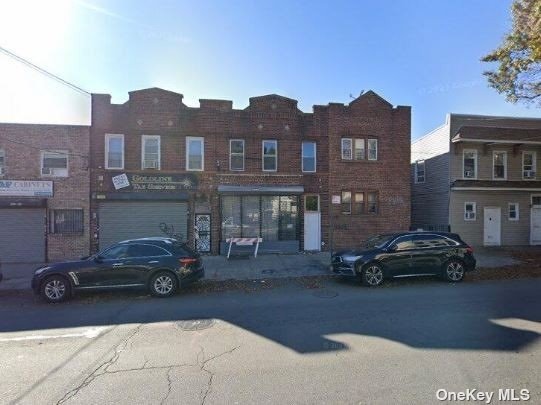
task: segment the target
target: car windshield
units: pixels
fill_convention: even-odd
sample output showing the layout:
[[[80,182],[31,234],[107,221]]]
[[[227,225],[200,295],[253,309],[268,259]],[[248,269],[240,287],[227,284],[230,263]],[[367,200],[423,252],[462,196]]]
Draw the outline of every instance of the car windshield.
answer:
[[[380,248],[382,247],[392,239],[394,235],[377,235],[377,236],[370,238],[366,241],[364,243],[362,246],[366,248]]]

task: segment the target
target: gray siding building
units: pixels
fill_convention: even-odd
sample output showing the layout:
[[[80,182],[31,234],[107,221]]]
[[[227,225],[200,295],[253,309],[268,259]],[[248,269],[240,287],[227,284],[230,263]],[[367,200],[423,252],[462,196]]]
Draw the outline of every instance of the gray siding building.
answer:
[[[448,114],[445,124],[412,143],[412,229],[447,230],[459,233],[468,244],[489,246],[541,244],[541,175],[537,169],[541,163],[541,118],[522,118],[453,114]]]

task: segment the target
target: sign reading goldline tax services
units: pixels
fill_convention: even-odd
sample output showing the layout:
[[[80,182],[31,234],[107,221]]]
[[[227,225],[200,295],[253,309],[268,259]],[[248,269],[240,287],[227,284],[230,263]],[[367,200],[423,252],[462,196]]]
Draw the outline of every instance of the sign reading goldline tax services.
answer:
[[[122,173],[122,174],[110,177],[115,189],[119,191],[172,191],[195,190],[198,184],[198,180],[196,176],[190,173],[186,174],[158,174],[154,175],[126,173]]]
[[[18,180],[0,180],[0,196],[34,197],[53,197],[53,181],[40,181]]]

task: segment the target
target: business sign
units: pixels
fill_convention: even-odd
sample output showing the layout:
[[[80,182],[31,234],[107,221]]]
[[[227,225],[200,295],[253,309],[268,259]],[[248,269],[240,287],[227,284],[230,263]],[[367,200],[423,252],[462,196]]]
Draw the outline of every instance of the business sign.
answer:
[[[112,181],[114,186],[116,190],[131,186],[128,178],[126,174],[122,174],[112,177]]]
[[[197,176],[191,173],[185,174],[168,174],[150,175],[142,174],[127,173],[110,177],[115,190],[124,191],[145,191],[154,192],[158,191],[173,192],[192,190],[196,190],[198,185],[198,180]]]
[[[0,196],[30,197],[53,197],[53,181],[38,181],[16,180],[0,180]]]

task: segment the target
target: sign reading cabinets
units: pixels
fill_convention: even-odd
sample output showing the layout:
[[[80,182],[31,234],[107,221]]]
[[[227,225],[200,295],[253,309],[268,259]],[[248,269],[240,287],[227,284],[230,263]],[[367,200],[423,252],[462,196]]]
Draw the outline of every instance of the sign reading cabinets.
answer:
[[[37,181],[15,180],[0,180],[0,196],[13,196],[36,197],[53,197],[53,181]]]

